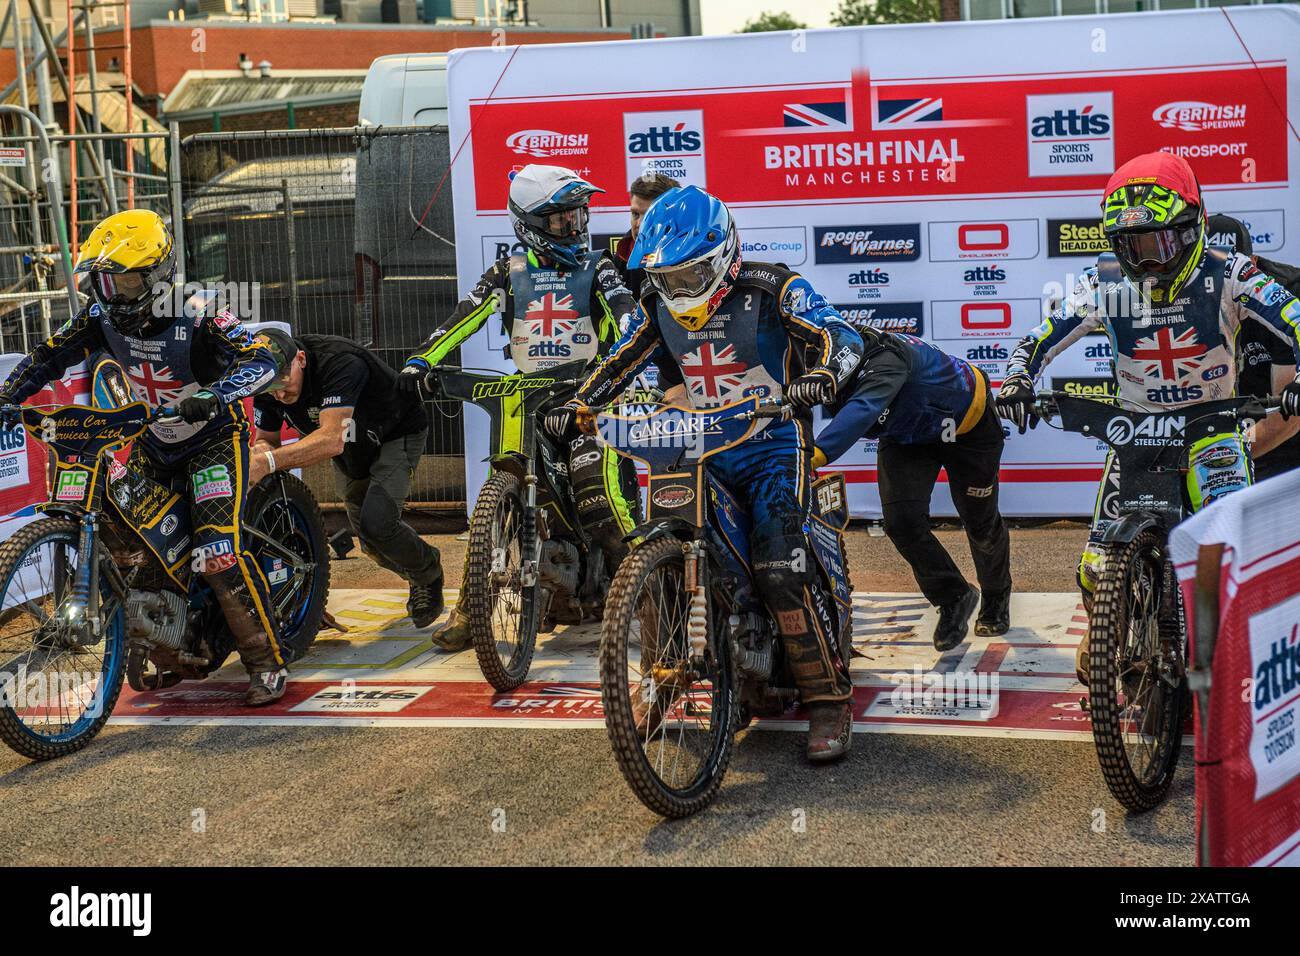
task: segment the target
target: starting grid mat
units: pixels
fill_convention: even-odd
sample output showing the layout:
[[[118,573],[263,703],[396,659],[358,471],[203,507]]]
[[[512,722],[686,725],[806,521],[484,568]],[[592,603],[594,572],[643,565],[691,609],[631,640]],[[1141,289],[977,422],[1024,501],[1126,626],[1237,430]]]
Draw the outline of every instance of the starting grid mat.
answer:
[[[529,681],[514,691],[500,695],[482,678],[473,649],[448,654],[430,645],[430,629],[416,630],[405,612],[405,590],[336,590],[330,594],[329,609],[348,632],[322,631],[308,654],[293,666],[285,698],[273,705],[252,710],[241,703],[247,681],[236,659],[204,682],[185,682],[161,691],[137,693],[125,686],[111,722],[121,724],[328,726],[423,726],[585,728],[604,727],[598,672],[599,623],[571,626],[539,637]],[[930,642],[938,613],[918,594],[854,593],[853,659],[855,731],[868,732],[1090,740],[1091,726],[1079,703],[1084,690],[1074,676],[1074,651],[1087,626],[1076,593],[1015,593],[1012,601],[1012,630],[996,638],[974,638],[941,655]],[[802,730],[808,725],[801,710],[755,723],[759,729]],[[456,592],[446,592],[450,608]]]

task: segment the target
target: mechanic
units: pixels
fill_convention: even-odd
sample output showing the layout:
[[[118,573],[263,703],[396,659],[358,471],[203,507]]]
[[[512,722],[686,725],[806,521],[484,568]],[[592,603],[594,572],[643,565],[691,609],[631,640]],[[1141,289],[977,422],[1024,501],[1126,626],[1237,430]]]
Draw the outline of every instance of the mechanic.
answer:
[[[344,337],[306,334],[294,338],[278,329],[268,328],[257,333],[284,359],[275,389],[254,398],[255,441],[249,475],[253,484],[278,469],[301,468],[327,460],[332,461],[336,485],[362,550],[380,566],[400,575],[409,584],[408,613],[417,629],[431,625],[443,611],[443,572],[439,550],[426,542],[401,518],[414,472],[425,450],[428,425],[424,405],[417,396],[397,390],[397,374],[367,349]],[[286,419],[304,438],[283,446],[281,428]]]
[[[224,613],[250,679],[244,702],[251,706],[265,705],[283,696],[287,680],[266,580],[240,534],[249,474],[250,429],[242,400],[270,386],[278,371],[272,350],[255,340],[230,311],[216,307],[215,297],[202,292],[179,305],[173,282],[177,258],[169,228],[155,212],[141,209],[116,213],[98,224],[81,247],[75,272],[87,276],[91,302],[44,343],[25,356],[0,388],[0,403],[19,403],[94,353],[105,350],[122,365],[136,395],[151,406],[173,406],[182,423],[154,422],[132,445],[131,464],[164,486],[183,476],[189,488],[195,556]]]
[[[1237,349],[1239,368],[1238,394],[1265,398],[1276,395],[1296,376],[1295,358],[1289,345],[1256,323],[1245,323],[1238,336]],[[1254,426],[1251,450],[1256,481],[1287,472],[1300,464],[1300,416],[1285,420],[1278,414],[1271,414]],[[1253,246],[1249,231],[1242,222],[1226,215],[1216,214],[1209,217],[1207,228],[1211,236],[1232,238],[1231,249],[1250,257],[1261,270],[1274,278],[1294,295],[1300,293],[1300,269],[1251,254]]]
[[[1003,635],[1009,629],[1011,590],[1009,534],[999,510],[999,472],[1005,437],[991,398],[989,381],[982,371],[917,337],[862,328],[865,356],[833,409],[834,419],[818,434],[813,459],[814,469],[838,458],[861,438],[877,439],[878,482],[885,532],[911,567],[923,595],[940,610],[932,641],[937,650],[946,651],[963,641],[978,598],[983,597],[974,632],[981,636]],[[930,527],[930,503],[940,468],[946,469],[950,496],[963,523],[980,585],[979,592],[968,583]]]
[[[629,268],[628,260],[645,214],[656,199],[667,191],[680,185],[677,180],[659,172],[646,172],[634,179],[629,187],[629,205],[631,217],[631,227],[628,233],[610,240],[610,253],[634,299],[640,299],[644,278],[643,268]]]

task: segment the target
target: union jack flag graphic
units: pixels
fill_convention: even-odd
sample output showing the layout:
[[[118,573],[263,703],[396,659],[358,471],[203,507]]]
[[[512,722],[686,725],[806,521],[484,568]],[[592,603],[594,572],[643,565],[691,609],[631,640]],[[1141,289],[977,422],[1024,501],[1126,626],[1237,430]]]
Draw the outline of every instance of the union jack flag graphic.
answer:
[[[1195,328],[1189,328],[1175,337],[1170,327],[1163,327],[1151,336],[1138,339],[1131,357],[1145,362],[1144,373],[1166,380],[1176,380],[1199,369],[1205,354],[1208,350],[1206,345],[1198,342]]]
[[[530,334],[550,338],[572,332],[580,314],[573,308],[574,302],[571,294],[566,294],[559,298],[556,293],[547,293],[539,299],[528,301],[525,318],[529,325]]]
[[[738,359],[734,347],[730,345],[715,347],[714,343],[705,342],[698,349],[684,356],[681,361],[681,370],[689,388],[694,395],[707,399],[720,399],[727,392],[740,386],[748,367]]]
[[[920,98],[882,99],[877,100],[876,127],[910,127],[942,123],[944,119],[943,114],[943,102],[941,97],[918,97]]]
[[[829,102],[783,104],[783,128],[810,128],[819,131],[846,131],[852,128],[847,113],[847,107],[844,100]]]
[[[127,373],[134,387],[136,394],[153,406],[169,404],[180,397],[184,387],[180,381],[176,379],[168,366],[157,366],[147,361],[140,364],[129,366]]]

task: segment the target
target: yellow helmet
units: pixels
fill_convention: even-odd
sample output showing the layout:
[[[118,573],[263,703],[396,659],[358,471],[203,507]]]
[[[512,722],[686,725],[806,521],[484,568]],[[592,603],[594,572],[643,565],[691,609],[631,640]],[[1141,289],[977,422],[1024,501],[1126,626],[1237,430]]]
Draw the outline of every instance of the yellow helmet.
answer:
[[[99,223],[81,246],[75,273],[88,275],[91,296],[105,311],[116,329],[126,335],[138,334],[153,315],[153,305],[167,293],[176,268],[176,262],[170,230],[160,216],[151,210],[135,209],[111,215]]]

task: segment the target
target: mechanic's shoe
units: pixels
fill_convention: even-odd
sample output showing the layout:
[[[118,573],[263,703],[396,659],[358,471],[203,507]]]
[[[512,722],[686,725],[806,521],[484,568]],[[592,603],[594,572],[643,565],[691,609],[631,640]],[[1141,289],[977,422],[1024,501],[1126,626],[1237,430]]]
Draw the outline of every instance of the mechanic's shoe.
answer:
[[[249,685],[245,697],[245,706],[256,707],[263,706],[278,700],[283,697],[286,690],[288,670],[284,666],[274,670],[256,672],[250,675]]]
[[[428,627],[440,616],[445,606],[440,583],[436,584],[410,584],[407,609],[415,628]]]
[[[432,635],[431,641],[434,646],[446,652],[454,652],[461,651],[471,643],[471,637],[468,618],[457,605],[452,611],[446,624]]]
[[[975,635],[985,637],[1006,634],[1010,626],[1010,608],[1011,590],[992,592],[982,595],[980,611],[975,624]]]
[[[814,702],[809,705],[810,723],[805,756],[810,762],[823,763],[838,760],[850,751],[852,740],[852,713],[850,701],[837,702]]]
[[[1084,687],[1088,687],[1088,679],[1090,663],[1089,658],[1089,644],[1088,635],[1085,631],[1076,650],[1076,677]]]
[[[940,607],[939,620],[933,636],[934,647],[940,651],[950,650],[964,641],[967,635],[971,616],[974,612],[979,601],[979,592],[976,588],[969,586],[965,596],[950,604]]]

